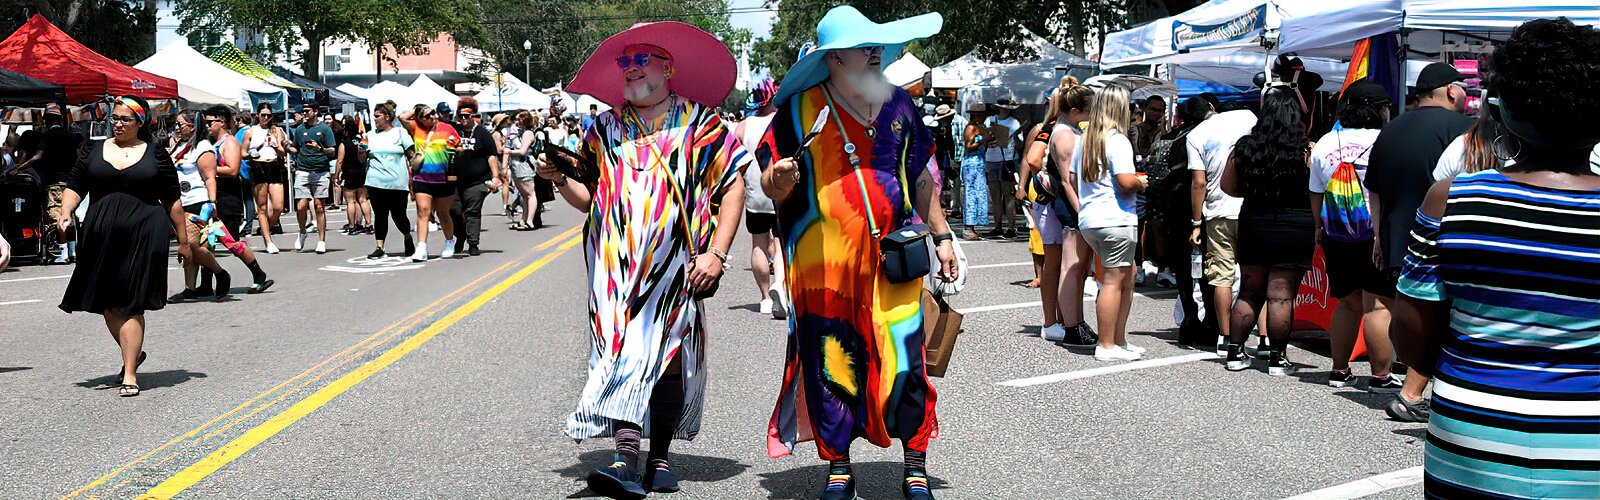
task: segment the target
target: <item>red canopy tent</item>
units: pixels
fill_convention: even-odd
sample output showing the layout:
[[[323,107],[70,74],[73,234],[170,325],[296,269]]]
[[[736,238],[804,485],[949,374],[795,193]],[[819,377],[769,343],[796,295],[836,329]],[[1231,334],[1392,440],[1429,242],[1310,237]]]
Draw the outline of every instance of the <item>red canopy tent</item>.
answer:
[[[68,104],[84,104],[96,101],[106,95],[135,95],[149,99],[178,99],[178,83],[174,80],[136,69],[96,53],[75,40],[39,15],[35,15],[10,36],[0,43],[0,66],[43,81],[59,84],[65,87]]]

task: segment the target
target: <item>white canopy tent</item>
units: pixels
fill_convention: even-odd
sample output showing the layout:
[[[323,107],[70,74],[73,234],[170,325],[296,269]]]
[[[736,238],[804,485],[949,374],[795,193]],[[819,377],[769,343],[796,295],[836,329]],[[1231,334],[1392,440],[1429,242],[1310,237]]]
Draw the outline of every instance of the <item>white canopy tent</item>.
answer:
[[[1035,60],[1009,64],[986,63],[971,53],[933,70],[933,83],[935,88],[950,88],[959,86],[958,100],[960,109],[971,109],[977,104],[994,102],[1003,97],[1012,97],[1020,104],[1044,104],[1049,94],[1058,87],[1062,77],[1071,74],[1086,79],[1095,72],[1095,64],[1060,48],[1029,32],[1025,32],[1025,43],[1034,49],[1038,56]]]
[[[473,97],[478,101],[482,112],[498,112],[510,110],[544,110],[550,108],[551,98],[512,76],[501,74],[501,84],[497,86],[493,85],[487,86]]]
[[[371,106],[376,106],[386,101],[394,101],[397,106],[397,113],[402,113],[408,111],[416,104],[424,104],[431,108],[439,101],[430,101],[417,95],[411,88],[392,81],[383,81],[369,88],[361,89],[361,93],[353,93],[367,99]]]
[[[344,83],[335,88],[338,90],[365,99],[367,98],[367,89],[350,83]]]
[[[185,103],[184,109],[193,110],[202,110],[211,106],[218,105],[237,108],[240,103],[235,99],[219,96],[187,85],[183,83],[178,84],[179,95]]]
[[[913,54],[904,53],[904,55],[884,69],[885,76],[892,85],[904,87],[920,80],[931,68]]]
[[[287,93],[284,89],[269,84],[256,78],[239,73],[214,61],[188,46],[185,41],[180,40],[168,45],[134,66],[138,69],[177,80],[192,91],[198,91],[213,97],[209,97],[193,94],[199,99],[214,99],[219,97],[228,101],[228,105],[243,109],[252,108],[250,93],[279,95],[280,102],[287,102]]]
[[[596,106],[597,110],[601,112],[611,110],[610,106],[591,96],[577,93],[576,98],[575,108],[568,110],[568,114],[587,114],[590,105]]]
[[[1533,18],[1567,17],[1575,23],[1600,26],[1600,4],[1592,0],[1404,0],[1403,28],[1421,30],[1468,32],[1509,32],[1526,20]]]
[[[424,74],[418,76],[416,80],[409,86],[415,98],[419,99],[421,103],[434,106],[441,102],[447,103],[450,107],[454,109],[459,96],[441,86]]]

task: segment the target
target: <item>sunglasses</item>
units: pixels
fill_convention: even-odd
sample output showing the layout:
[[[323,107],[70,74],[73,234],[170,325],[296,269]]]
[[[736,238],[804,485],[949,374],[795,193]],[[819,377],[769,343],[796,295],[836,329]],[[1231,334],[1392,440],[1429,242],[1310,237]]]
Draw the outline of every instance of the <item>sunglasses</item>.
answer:
[[[644,68],[654,58],[664,60],[670,60],[670,58],[664,56],[647,53],[638,53],[631,56],[622,56],[615,59],[619,69],[625,70],[631,67],[635,67]]]
[[[461,118],[470,118],[476,115],[475,114],[474,112],[460,112],[457,116]]]
[[[863,46],[856,49],[860,50],[863,55],[869,57],[881,55],[884,50],[884,46]]]
[[[138,120],[135,116],[121,115],[111,115],[110,120],[114,122],[119,122],[124,124],[137,122]]]
[[[204,123],[208,125],[215,123],[225,123],[226,121],[227,120],[219,119],[204,119],[203,122]]]

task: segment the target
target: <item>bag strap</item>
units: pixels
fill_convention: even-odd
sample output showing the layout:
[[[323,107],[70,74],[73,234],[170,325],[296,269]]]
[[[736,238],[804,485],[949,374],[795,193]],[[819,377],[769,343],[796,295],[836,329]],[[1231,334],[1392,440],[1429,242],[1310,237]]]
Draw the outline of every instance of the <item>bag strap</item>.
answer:
[[[871,232],[874,238],[881,238],[882,232],[878,226],[871,207],[871,200],[861,171],[859,158],[854,153],[854,144],[849,141],[849,137],[839,117],[839,113],[830,113],[831,118],[847,146],[846,153],[849,157],[861,194],[864,203],[867,207],[866,214]],[[909,142],[902,134],[899,166],[896,176],[900,182],[904,202],[907,208],[914,211],[914,207],[911,202],[905,176],[905,171]],[[838,109],[827,88],[822,88],[828,107]]]
[[[687,241],[691,260],[701,253],[694,239],[690,224],[689,213],[690,208],[685,203],[685,199],[677,182],[676,176],[664,163],[665,154],[656,145],[656,140],[647,137],[643,141],[650,150],[653,156],[649,168],[653,170],[660,169],[662,174],[666,177],[669,188],[679,208],[679,221]],[[674,140],[673,152],[682,148]],[[672,112],[677,113],[675,106]],[[685,133],[685,138],[689,135]]]

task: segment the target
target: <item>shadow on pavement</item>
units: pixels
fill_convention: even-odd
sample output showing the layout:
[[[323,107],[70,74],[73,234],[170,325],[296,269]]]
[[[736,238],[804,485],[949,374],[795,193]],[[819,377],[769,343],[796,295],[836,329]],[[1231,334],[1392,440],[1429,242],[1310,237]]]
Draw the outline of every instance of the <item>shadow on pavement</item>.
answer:
[[[828,465],[820,461],[815,465],[801,467],[779,472],[760,474],[762,487],[768,491],[770,499],[792,499],[815,498],[822,490]],[[899,462],[859,462],[851,465],[856,484],[858,497],[862,499],[902,499],[901,484],[903,473],[903,464]],[[944,480],[930,475],[929,482],[930,489],[939,490],[948,488]]]
[[[150,372],[142,372],[138,374],[139,385],[142,391],[147,391],[151,389],[172,387],[195,379],[208,377],[205,373],[187,371],[182,369]],[[90,379],[73,384],[80,387],[101,390],[114,388],[121,383],[120,375],[107,375]]]
[[[1423,427],[1406,428],[1393,430],[1392,433],[1409,437],[1419,441],[1426,439],[1427,433],[1427,429],[1424,425]]]
[[[671,468],[681,482],[710,483],[730,479],[744,472],[751,466],[732,459],[672,453],[670,457]],[[609,449],[597,449],[582,453],[578,458],[578,463],[553,471],[563,477],[575,479],[581,484],[591,471],[609,464],[614,455],[614,451]],[[586,487],[566,498],[593,498],[599,496]],[[695,485],[687,485],[682,486],[686,490],[698,489]],[[647,443],[641,451],[648,451]]]
[[[22,367],[0,367],[0,373],[4,373],[16,371],[20,371],[32,369],[32,367]]]

